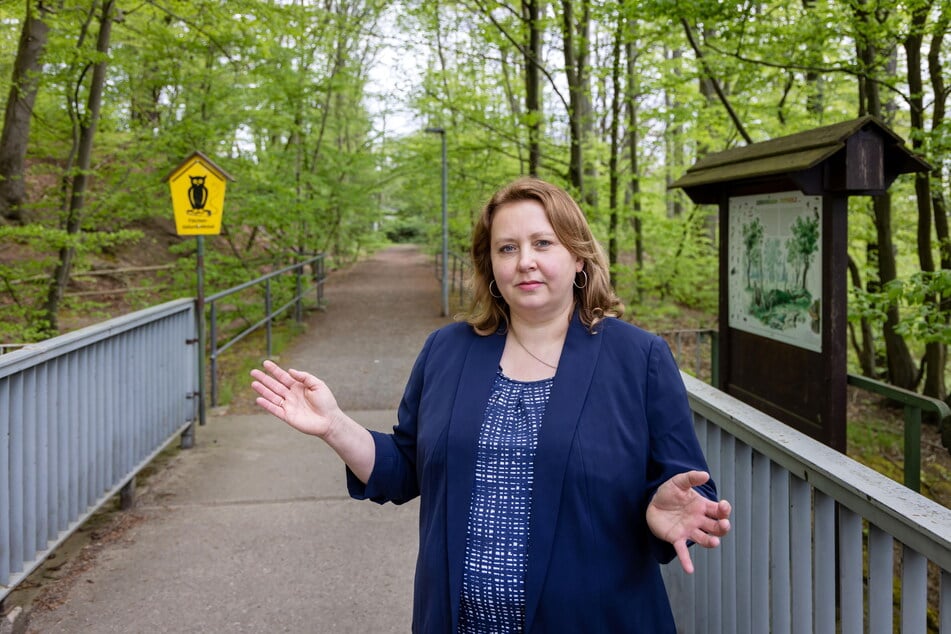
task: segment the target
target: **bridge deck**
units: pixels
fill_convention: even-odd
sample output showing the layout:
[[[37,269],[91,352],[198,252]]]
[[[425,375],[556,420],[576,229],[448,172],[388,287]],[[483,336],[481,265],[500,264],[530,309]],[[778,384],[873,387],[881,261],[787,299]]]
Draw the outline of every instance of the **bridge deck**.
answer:
[[[137,507],[116,526],[99,526],[98,558],[57,556],[47,573],[60,579],[34,611],[30,632],[202,631],[309,631],[402,632],[409,629],[417,505],[383,508],[346,499],[341,465],[326,447],[270,418],[252,413],[250,389],[227,415],[212,416],[197,435],[197,448],[173,456],[149,481]],[[723,495],[739,509],[758,509],[752,514],[735,513],[735,530],[721,549],[695,552],[699,573],[687,579],[669,567],[669,589],[682,631],[744,632],[891,632],[898,617],[903,631],[925,631],[927,618],[940,618],[939,630],[951,634],[951,517],[948,510],[697,380],[685,375],[698,434]],[[311,331],[284,355],[283,364],[312,370],[329,382],[344,407],[369,427],[386,430],[392,423],[404,380],[427,333],[440,325],[437,284],[424,257],[412,249],[398,247],[332,277],[325,291],[331,308],[311,317]],[[30,513],[45,506],[17,490],[9,498],[25,522],[12,537],[33,536]],[[8,444],[43,459],[48,449],[28,434]],[[42,351],[28,351],[6,367],[16,369]],[[146,376],[152,367],[144,364],[133,376]],[[17,377],[16,389],[35,385]],[[114,395],[106,402],[125,404]],[[0,634],[10,630],[3,619]]]
[[[101,550],[91,566],[75,574],[66,574],[57,592],[66,601],[50,609],[35,604],[29,616],[29,629],[44,632],[215,631],[408,632],[416,545],[416,504],[383,507],[348,500],[339,459],[319,441],[302,435],[270,417],[252,413],[250,389],[227,414],[209,416],[207,425],[196,430],[196,447],[179,453],[142,489],[131,527],[114,543]],[[329,277],[326,288],[327,310],[310,316],[309,331],[281,356],[281,363],[318,373],[333,388],[341,406],[370,428],[390,429],[408,371],[428,332],[447,322],[440,314],[439,286],[430,261],[413,248],[396,247]]]

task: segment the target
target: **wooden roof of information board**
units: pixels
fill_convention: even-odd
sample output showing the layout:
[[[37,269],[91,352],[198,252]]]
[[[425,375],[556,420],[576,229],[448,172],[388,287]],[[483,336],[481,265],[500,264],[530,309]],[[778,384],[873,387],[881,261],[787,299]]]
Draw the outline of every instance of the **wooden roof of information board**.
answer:
[[[930,170],[930,165],[903,146],[905,141],[872,115],[859,118],[709,155],[699,160],[679,179],[670,186],[682,188],[697,202],[713,202],[696,199],[702,189],[706,195],[711,185],[755,180],[769,177],[802,172],[814,168],[844,149],[849,138],[863,130],[874,130],[884,138],[886,160],[895,174]]]

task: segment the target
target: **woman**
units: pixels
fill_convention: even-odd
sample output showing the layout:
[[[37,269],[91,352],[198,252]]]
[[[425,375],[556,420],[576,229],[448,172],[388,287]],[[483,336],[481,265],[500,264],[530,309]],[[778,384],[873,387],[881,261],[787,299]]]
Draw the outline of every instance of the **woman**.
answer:
[[[658,565],[677,556],[687,573],[693,570],[687,543],[714,548],[729,530],[730,503],[718,501],[695,435],[683,385],[669,350],[662,340],[618,319],[622,309],[610,286],[605,258],[579,207],[563,189],[525,177],[498,191],[485,207],[473,234],[474,300],[467,320],[438,330],[428,338],[411,372],[392,435],[368,431],[341,412],[327,386],[314,376],[265,362],[265,372],[252,371],[258,405],[300,430],[323,438],[347,464],[348,489],[354,498],[401,503],[420,495],[420,539],[415,581],[413,632],[673,632],[674,624]]]

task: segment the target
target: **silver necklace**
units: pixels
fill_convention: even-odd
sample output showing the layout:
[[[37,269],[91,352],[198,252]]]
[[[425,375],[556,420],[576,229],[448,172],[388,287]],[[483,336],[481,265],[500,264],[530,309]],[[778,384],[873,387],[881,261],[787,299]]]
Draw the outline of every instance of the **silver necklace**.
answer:
[[[510,328],[509,330],[515,342],[531,357],[535,360],[553,370],[557,370],[557,365],[553,365],[541,359],[534,354],[524,346],[515,333],[513,329]]]

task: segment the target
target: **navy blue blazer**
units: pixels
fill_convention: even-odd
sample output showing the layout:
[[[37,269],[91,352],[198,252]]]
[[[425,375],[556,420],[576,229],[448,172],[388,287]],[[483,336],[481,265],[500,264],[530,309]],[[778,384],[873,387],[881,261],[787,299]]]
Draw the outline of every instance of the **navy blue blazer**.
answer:
[[[667,344],[660,338],[613,317],[600,322],[592,335],[575,315],[568,331],[539,435],[535,461],[526,581],[526,632],[674,632],[674,623],[658,565],[674,558],[673,547],[651,535],[645,517],[647,504],[659,485],[674,475],[691,469],[708,470],[695,433],[683,383]],[[348,470],[348,490],[354,498],[399,504],[420,496],[419,551],[415,575],[413,632],[444,633],[457,631],[469,508],[480,428],[505,343],[504,335],[478,336],[467,323],[454,323],[431,334],[418,357],[406,387],[392,434],[373,432],[376,450],[373,472],[365,486]],[[712,481],[697,489],[709,499],[717,499]]]

